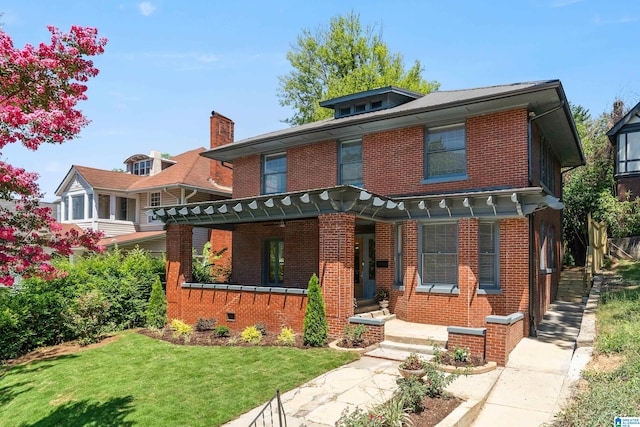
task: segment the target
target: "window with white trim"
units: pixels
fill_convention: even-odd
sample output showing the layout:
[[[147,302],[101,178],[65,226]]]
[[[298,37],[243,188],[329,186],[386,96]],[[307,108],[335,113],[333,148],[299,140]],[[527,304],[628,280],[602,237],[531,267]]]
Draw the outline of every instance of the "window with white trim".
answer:
[[[618,174],[635,174],[640,173],[640,132],[636,131],[630,132],[625,132],[618,135],[617,157],[616,172]]]
[[[464,124],[428,129],[425,136],[425,180],[443,178],[451,178],[453,179],[466,176],[466,133]]]
[[[116,197],[116,219],[119,220],[135,222],[136,201],[135,199],[123,197]]]
[[[93,218],[94,202],[94,197],[93,193],[90,193],[86,196],[88,196],[88,214],[87,218],[89,219],[91,219]]]
[[[423,286],[434,286],[443,285],[457,287],[458,281],[458,226],[457,222],[447,222],[445,223],[430,223],[422,225],[422,246],[421,250],[422,266],[422,270],[421,281]]]
[[[286,191],[286,169],[287,171],[286,153],[278,153],[280,154],[264,155],[263,166],[262,194],[282,193]]]
[[[146,176],[150,175],[151,167],[152,163],[151,160],[141,160],[143,161],[138,161],[133,164],[132,173],[136,175],[145,176]]]
[[[84,219],[84,210],[85,194],[75,195],[71,197],[71,204],[72,214],[71,218],[74,220],[79,220]]]
[[[106,194],[98,194],[98,219],[110,219],[111,203],[111,196]]]
[[[499,290],[499,223],[495,221],[493,222],[479,222],[478,227],[478,280],[480,289],[489,290]]]
[[[362,186],[362,140],[353,140],[340,143],[340,158],[339,181],[341,185],[349,185]]]
[[[158,207],[161,206],[161,193],[159,192],[152,192],[148,193],[148,205],[152,208]],[[155,222],[159,221],[159,220],[155,214],[152,216],[148,217],[148,222],[152,223]]]

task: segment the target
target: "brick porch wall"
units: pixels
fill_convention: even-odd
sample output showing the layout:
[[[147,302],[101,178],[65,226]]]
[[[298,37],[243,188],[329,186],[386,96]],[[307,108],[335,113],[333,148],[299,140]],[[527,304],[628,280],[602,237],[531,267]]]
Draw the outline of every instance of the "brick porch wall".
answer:
[[[472,355],[480,357],[484,360],[486,356],[485,351],[485,335],[471,335],[453,332],[449,332],[448,335],[447,349],[451,352],[457,347],[469,350]]]
[[[166,288],[167,310],[169,319],[181,318],[182,314],[181,285],[186,281],[190,281],[192,277],[192,226],[171,224],[167,227],[166,242],[167,257],[166,266]]]
[[[487,319],[486,349],[486,359],[489,361],[494,361],[500,366],[505,366],[508,360],[510,353],[523,337],[523,326],[525,317],[512,323],[498,322]]]

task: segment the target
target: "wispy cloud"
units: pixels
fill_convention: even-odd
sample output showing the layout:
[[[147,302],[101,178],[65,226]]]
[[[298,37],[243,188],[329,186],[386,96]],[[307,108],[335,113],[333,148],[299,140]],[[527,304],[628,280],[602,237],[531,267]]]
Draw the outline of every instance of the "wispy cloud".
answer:
[[[596,15],[594,19],[594,24],[599,26],[606,25],[613,25],[633,23],[638,21],[638,18],[630,17],[624,17],[612,19],[603,19],[598,15]]]
[[[559,8],[569,6],[573,4],[579,3],[583,1],[584,0],[554,0],[550,3],[550,7],[555,8]]]
[[[148,16],[152,14],[156,9],[156,8],[151,2],[147,1],[143,2],[138,5],[140,11],[144,16]]]

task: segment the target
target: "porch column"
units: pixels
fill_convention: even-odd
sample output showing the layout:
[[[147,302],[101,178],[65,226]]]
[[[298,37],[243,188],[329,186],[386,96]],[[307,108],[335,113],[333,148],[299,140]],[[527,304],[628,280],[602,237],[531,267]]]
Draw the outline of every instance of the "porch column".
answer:
[[[323,292],[329,327],[329,334],[334,337],[341,335],[349,317],[353,316],[354,280],[354,247],[355,215],[348,213],[332,213],[319,215],[318,219],[319,225],[319,277]]]
[[[184,310],[181,299],[181,284],[192,280],[192,226],[184,224],[170,224],[167,229],[166,238],[166,286],[167,312],[169,319],[181,318]]]

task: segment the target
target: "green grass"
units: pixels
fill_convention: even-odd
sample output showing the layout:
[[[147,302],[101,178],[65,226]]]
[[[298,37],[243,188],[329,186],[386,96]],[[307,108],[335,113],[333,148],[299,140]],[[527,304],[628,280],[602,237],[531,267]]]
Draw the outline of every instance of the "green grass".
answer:
[[[611,372],[584,371],[583,377],[588,383],[588,390],[574,397],[571,404],[563,409],[556,424],[563,426],[590,426],[613,425],[614,416],[640,416],[640,290],[637,286],[640,276],[640,263],[625,262],[616,271],[623,279],[622,285],[614,290],[602,293],[597,310],[597,338],[595,344],[595,353],[614,355],[622,360],[621,366]]]
[[[131,332],[124,332],[120,339],[105,346],[45,361],[37,361],[0,371],[0,426],[217,426],[270,399],[277,389],[286,391],[320,374],[350,361],[358,357],[346,352],[338,352],[328,349],[301,349],[274,347],[212,347],[178,346]]]

